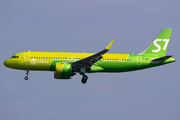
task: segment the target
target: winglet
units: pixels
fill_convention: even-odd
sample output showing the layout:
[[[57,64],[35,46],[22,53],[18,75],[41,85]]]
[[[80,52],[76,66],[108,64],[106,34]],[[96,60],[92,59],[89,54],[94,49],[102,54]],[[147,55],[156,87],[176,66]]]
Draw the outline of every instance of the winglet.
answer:
[[[112,44],[114,41],[114,39],[112,39],[112,40],[106,48],[106,50],[109,50],[111,48]]]

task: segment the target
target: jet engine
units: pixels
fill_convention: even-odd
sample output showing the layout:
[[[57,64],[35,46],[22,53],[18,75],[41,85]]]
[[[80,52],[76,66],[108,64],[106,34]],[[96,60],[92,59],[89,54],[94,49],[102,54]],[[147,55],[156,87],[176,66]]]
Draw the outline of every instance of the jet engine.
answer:
[[[71,64],[65,63],[56,63],[55,65],[54,78],[57,79],[71,79],[69,78],[75,74],[72,72],[72,68]]]

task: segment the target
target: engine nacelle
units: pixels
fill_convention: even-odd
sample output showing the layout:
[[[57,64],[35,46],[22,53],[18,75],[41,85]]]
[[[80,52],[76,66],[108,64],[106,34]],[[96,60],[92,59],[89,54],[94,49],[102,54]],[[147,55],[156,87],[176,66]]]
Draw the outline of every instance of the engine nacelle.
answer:
[[[56,63],[55,65],[54,78],[57,79],[70,79],[70,77],[73,73],[72,72],[72,68],[71,64],[65,63]]]

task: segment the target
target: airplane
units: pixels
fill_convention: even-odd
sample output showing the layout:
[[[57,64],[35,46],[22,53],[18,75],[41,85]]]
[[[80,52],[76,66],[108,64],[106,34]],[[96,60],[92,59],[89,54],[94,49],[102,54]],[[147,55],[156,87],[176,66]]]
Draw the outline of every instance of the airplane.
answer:
[[[169,28],[165,28],[142,53],[136,54],[110,54],[106,53],[110,50],[112,44],[113,44],[114,39],[112,40],[106,48],[101,51],[97,53],[83,53],[61,52],[30,52],[32,51],[18,53],[14,55],[9,59],[7,59],[4,63],[5,66],[10,68],[22,70],[26,70],[26,75],[23,79],[28,80],[29,71],[31,70],[38,71],[54,71],[54,78],[57,79],[72,79],[70,78],[78,73],[83,76],[81,81],[84,85],[87,81],[88,77],[85,73],[107,72],[125,72],[145,69],[148,68],[162,65],[167,64],[173,62],[175,62],[175,59],[171,57],[173,56],[171,55],[166,55],[166,53],[171,35],[172,31],[173,30]]]

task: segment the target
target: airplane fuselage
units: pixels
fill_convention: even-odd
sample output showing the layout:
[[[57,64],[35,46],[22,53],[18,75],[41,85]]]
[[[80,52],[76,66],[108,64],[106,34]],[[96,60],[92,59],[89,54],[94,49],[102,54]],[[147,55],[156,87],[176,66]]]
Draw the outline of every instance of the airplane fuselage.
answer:
[[[170,40],[171,32],[172,34],[172,29],[167,28],[162,31],[146,49],[142,53],[138,54],[107,54],[107,53],[110,49],[114,39],[112,40],[106,48],[101,51],[97,53],[80,53],[58,52],[29,52],[31,51],[26,52],[18,53],[14,55],[9,59],[4,62],[4,65],[10,68],[24,70],[26,70],[26,73],[25,80],[28,80],[28,75],[30,70],[45,71],[54,71],[54,78],[57,79],[69,79],[77,73],[78,73],[83,76],[81,81],[83,84],[87,82],[88,77],[85,73],[102,72],[125,72],[143,69],[161,65],[173,62],[175,62],[175,59],[171,57],[173,56],[171,55],[166,55],[167,48]]]
[[[25,70],[30,70],[49,71],[55,71],[55,64],[64,62],[65,63],[70,63],[70,64],[74,62],[95,54],[96,53],[76,53],[56,52],[21,52],[23,53],[18,53],[14,55],[16,57],[12,57],[4,62],[4,64],[8,67],[16,69]],[[150,60],[160,57],[158,56],[146,55],[126,54],[104,54],[102,59],[99,61],[95,63],[97,64],[92,65],[92,69],[87,71],[88,72],[124,72],[147,68],[151,67],[165,64],[170,63],[176,61],[172,58],[168,59],[164,61],[158,63],[154,63]]]

